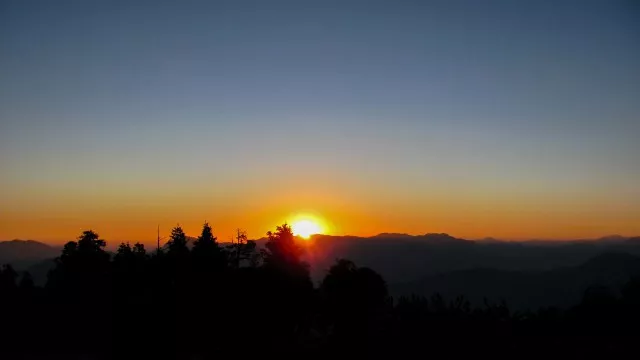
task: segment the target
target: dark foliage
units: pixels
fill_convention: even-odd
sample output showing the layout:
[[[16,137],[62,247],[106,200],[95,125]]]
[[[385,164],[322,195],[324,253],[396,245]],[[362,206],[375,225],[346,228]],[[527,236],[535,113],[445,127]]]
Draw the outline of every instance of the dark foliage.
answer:
[[[358,266],[350,260],[339,259],[329,269],[317,288],[313,286],[303,252],[289,226],[285,224],[268,233],[268,240],[261,251],[239,230],[235,242],[223,247],[217,241],[209,224],[205,223],[199,236],[190,250],[185,232],[178,226],[174,228],[167,246],[148,254],[142,244],[121,243],[113,257],[104,250],[105,242],[93,231],[84,231],[78,239],[65,245],[44,288],[35,286],[29,273],[18,273],[8,264],[0,268],[0,307],[3,311],[0,332],[2,357],[119,358],[199,358],[292,356],[314,358],[350,357],[355,358],[386,358],[404,356],[444,356],[541,357],[617,356],[632,350],[640,331],[637,326],[640,320],[640,278],[631,278],[619,290],[596,285],[587,289],[578,305],[564,309],[545,308],[535,311],[513,312],[505,302],[495,303],[485,300],[483,306],[473,306],[463,297],[447,299],[439,295],[402,297],[392,301],[385,280],[372,269]],[[601,259],[589,267],[608,267]]]

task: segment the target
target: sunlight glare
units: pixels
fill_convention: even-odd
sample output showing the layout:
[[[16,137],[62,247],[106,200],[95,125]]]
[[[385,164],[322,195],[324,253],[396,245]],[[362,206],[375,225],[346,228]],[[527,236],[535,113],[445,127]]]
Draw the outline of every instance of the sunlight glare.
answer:
[[[297,221],[296,221],[291,224],[294,235],[299,236],[305,239],[309,239],[311,235],[321,233],[321,229],[318,223],[314,221],[307,219],[302,219]]]

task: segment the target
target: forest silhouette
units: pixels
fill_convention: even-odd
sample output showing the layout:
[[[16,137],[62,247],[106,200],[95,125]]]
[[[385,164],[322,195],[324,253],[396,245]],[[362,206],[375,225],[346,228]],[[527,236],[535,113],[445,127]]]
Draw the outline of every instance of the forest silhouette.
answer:
[[[210,225],[206,222],[199,237],[191,243],[180,225],[173,228],[167,245],[148,252],[142,244],[121,243],[113,255],[105,250],[106,242],[93,230],[84,231],[77,240],[66,243],[43,287],[35,286],[29,273],[18,274],[10,264],[0,269],[1,355],[8,357],[35,358],[58,356],[62,358],[213,358],[227,356],[250,358],[278,356],[371,358],[482,355],[509,357],[620,355],[631,350],[640,333],[640,279],[632,279],[617,293],[602,287],[589,287],[579,304],[568,309],[542,308],[536,311],[513,312],[505,302],[472,306],[464,297],[446,299],[439,295],[391,298],[384,278],[374,270],[345,259],[337,259],[316,287],[312,281],[308,264],[303,261],[304,252],[290,226],[285,224],[268,233],[265,248],[260,248],[240,230],[232,244],[218,242]]]

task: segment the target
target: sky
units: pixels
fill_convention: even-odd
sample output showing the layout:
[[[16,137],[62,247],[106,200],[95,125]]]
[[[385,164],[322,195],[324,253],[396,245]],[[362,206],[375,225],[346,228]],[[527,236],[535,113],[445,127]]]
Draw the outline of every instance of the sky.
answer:
[[[155,241],[158,226],[165,237],[178,222],[194,237],[206,220],[220,239],[227,240],[237,227],[256,239],[282,222],[307,214],[320,221],[326,234],[373,235],[382,232],[426,233],[445,232],[463,238],[561,239],[640,234],[640,7],[635,1],[159,1],[1,1],[0,5],[0,239],[31,239],[60,243],[77,237],[81,230],[92,228],[108,241]]]

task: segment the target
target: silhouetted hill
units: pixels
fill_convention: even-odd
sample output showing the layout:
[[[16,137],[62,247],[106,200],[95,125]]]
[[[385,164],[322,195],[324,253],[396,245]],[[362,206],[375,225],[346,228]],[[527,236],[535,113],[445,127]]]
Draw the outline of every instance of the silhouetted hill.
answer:
[[[428,233],[422,236],[415,236],[418,241],[422,240],[428,242],[432,244],[440,244],[444,245],[459,244],[467,244],[465,245],[476,244],[472,241],[458,238],[456,238],[445,233]]]
[[[569,307],[579,302],[585,290],[591,286],[604,286],[616,291],[633,276],[640,276],[640,257],[623,253],[605,253],[590,259],[579,266],[558,268],[553,270],[536,272],[499,270],[490,268],[480,268],[454,271],[430,276],[413,282],[390,284],[390,290],[396,296],[414,294],[428,296],[438,292],[449,300],[463,294],[475,305],[482,305],[485,298],[492,302],[506,301],[513,309],[519,310],[553,306],[558,307]]]
[[[383,275],[390,283],[412,281],[435,274],[470,269],[487,268],[509,271],[545,271],[563,267],[572,267],[577,266],[602,253],[615,252],[640,255],[640,241],[632,241],[622,237],[606,237],[601,239],[566,241],[537,240],[521,242],[504,242],[493,239],[489,241],[472,241],[458,238],[445,234],[406,235],[387,233],[371,237],[315,235],[306,244],[306,260],[310,263],[314,279],[318,279],[324,276],[326,270],[338,258],[348,258],[361,265],[375,269]]]
[[[474,240],[476,243],[480,243],[491,244],[501,243],[506,242],[492,237],[485,237],[485,238]]]
[[[55,258],[60,252],[60,248],[55,247],[33,240],[17,240],[6,241],[0,241],[0,264],[10,263],[18,270],[23,270],[32,265],[47,259]]]
[[[640,238],[627,238],[617,235],[607,236],[599,239],[556,242],[545,240],[517,242],[505,242],[493,239],[474,241],[457,238],[447,234],[436,234],[412,235],[397,233],[382,233],[372,237],[313,235],[310,241],[304,242],[306,250],[305,259],[310,263],[313,276],[316,281],[324,276],[326,271],[337,258],[348,258],[361,265],[375,269],[382,274],[389,283],[412,282],[437,274],[474,269],[490,269],[520,272],[533,272],[546,271],[563,267],[575,267],[600,254],[608,252],[614,252],[640,255]],[[13,240],[0,243],[0,263],[11,263],[19,270],[25,270],[33,266],[34,277],[37,283],[47,275],[45,270],[52,264],[48,261],[59,255],[59,249],[36,241]],[[256,240],[258,248],[262,248],[266,238]],[[195,238],[188,237],[188,245],[190,248]],[[149,251],[155,250],[150,246]]]
[[[626,244],[633,245],[640,245],[640,236],[638,237],[634,237],[628,238],[625,242]]]
[[[370,238],[411,238],[412,236],[408,234],[402,233],[381,233],[372,237]]]
[[[596,240],[597,241],[601,242],[616,243],[622,243],[626,241],[627,239],[626,237],[619,235],[615,234],[617,235],[610,235],[601,237]]]

